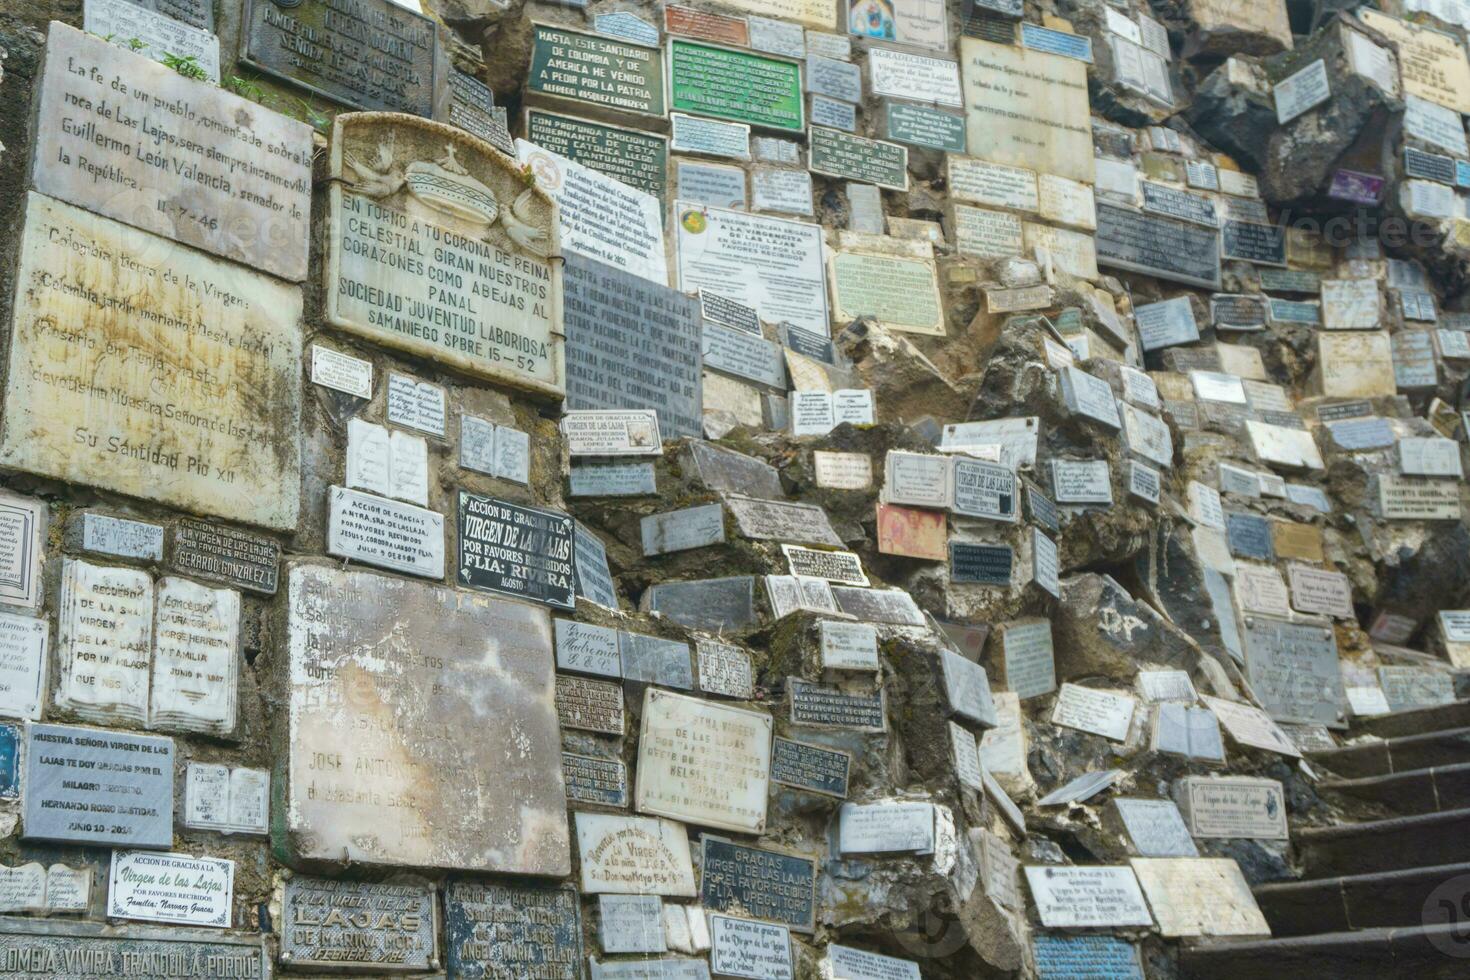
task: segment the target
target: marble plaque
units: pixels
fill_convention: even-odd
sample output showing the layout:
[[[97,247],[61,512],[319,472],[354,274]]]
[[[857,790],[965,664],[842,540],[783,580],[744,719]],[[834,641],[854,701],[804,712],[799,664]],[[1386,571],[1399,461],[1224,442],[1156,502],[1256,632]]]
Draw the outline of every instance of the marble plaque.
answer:
[[[1113,391],[1107,382],[1075,367],[1068,367],[1059,373],[1061,391],[1066,405],[1071,412],[1093,419],[1114,430],[1118,430],[1122,425]]]
[[[1402,711],[1452,703],[1456,700],[1453,676],[1444,670],[1406,666],[1380,666],[1377,672],[1384,699],[1391,711]]]
[[[754,600],[754,580],[750,575],[723,578],[657,583],[645,593],[646,608],[684,626],[715,630],[739,628],[755,621]]]
[[[162,527],[156,524],[115,517],[87,510],[81,516],[81,546],[85,550],[104,555],[126,558],[143,559],[156,562],[163,559],[164,532]]]
[[[27,839],[123,847],[167,848],[173,843],[174,779],[174,739],[59,725],[30,724],[25,730],[27,764],[24,771],[22,836]],[[78,771],[92,774],[79,780]]]
[[[792,678],[787,682],[790,701],[790,717],[792,724],[876,732],[886,731],[884,700],[881,690],[868,694],[849,692]]]
[[[782,549],[793,575],[819,578],[832,582],[866,586],[869,582],[862,569],[860,557],[853,552],[821,550],[783,544]]]
[[[1463,478],[1459,443],[1454,440],[1445,438],[1406,438],[1398,440],[1399,469],[1402,474],[1410,476]]]
[[[965,36],[959,45],[967,119],[968,149],[971,154],[997,163],[1033,167],[1045,172],[1090,184],[1094,180],[1093,155],[1085,65],[1077,60]]]
[[[1320,614],[1335,618],[1354,619],[1356,615],[1353,608],[1351,584],[1345,574],[1318,569],[1293,562],[1288,565],[1293,607],[1299,612]]]
[[[693,667],[687,642],[619,630],[619,646],[624,680],[689,690],[694,688]]]
[[[932,803],[879,802],[870,804],[845,803],[839,808],[837,846],[841,854],[874,854],[904,852],[923,854],[933,853],[935,844],[935,809]]]
[[[785,496],[776,468],[761,460],[713,443],[702,441],[690,441],[687,446],[695,474],[700,483],[712,490],[760,497],[777,501]]]
[[[1095,977],[1110,980],[1145,980],[1137,948],[1127,940],[1107,935],[1057,935],[1037,934],[1032,937],[1032,949],[1038,980],[1090,980]]]
[[[701,840],[701,886],[699,896],[705,908],[737,913],[783,924],[800,931],[811,932],[815,924],[815,862],[808,858],[755,848],[710,835],[702,835]]]
[[[628,785],[626,767],[621,761],[591,757],[567,752],[562,752],[562,767],[568,800],[576,802],[622,808],[628,805]]]
[[[598,901],[599,937],[604,953],[666,953],[668,949],[664,934],[662,898],[655,895],[599,895]],[[574,892],[571,899],[575,906],[576,897]],[[573,976],[580,971],[574,967]]]
[[[1116,798],[1109,802],[1121,821],[1136,854],[1147,857],[1198,857],[1198,851],[1177,805],[1171,800]]]
[[[98,485],[182,508],[281,529],[294,528],[298,516],[301,292],[264,276],[128,230],[115,223],[33,194],[29,197],[21,249],[11,363],[42,365],[44,370],[10,372],[0,458],[5,465],[79,483]],[[189,349],[196,367],[182,373],[173,363],[180,349]],[[77,288],[62,289],[53,271],[60,268]],[[82,254],[113,256],[117,261],[83,263]],[[130,299],[145,292],[150,296],[146,311]],[[56,334],[58,322],[80,331]]]
[[[1178,296],[1169,300],[1141,305],[1135,308],[1135,318],[1144,350],[1155,350],[1171,346],[1191,343],[1199,339],[1198,327],[1189,296]]]
[[[240,617],[240,593],[227,589],[212,589],[182,578],[164,577],[158,582],[155,600],[154,644],[148,728],[225,735],[234,732],[237,714]]]
[[[1275,85],[1273,91],[1278,122],[1283,125],[1329,99],[1331,95],[1325,61],[1317,59]]]
[[[339,487],[330,487],[327,552],[332,555],[428,578],[442,578],[444,571],[443,515],[423,508]]]
[[[655,959],[625,959],[604,963],[591,956],[589,962],[591,980],[710,980],[709,966],[704,959],[679,958]],[[664,907],[665,911],[674,910],[682,911],[684,907],[670,904]]]
[[[873,46],[868,53],[869,88],[872,95],[893,97],[918,102],[961,108],[963,101],[958,65],[952,61],[924,56],[904,51]]]
[[[936,267],[932,259],[845,251],[839,251],[830,262],[833,316],[841,324],[866,316],[872,316],[888,329],[939,336],[945,334],[945,318],[939,293]]]
[[[1226,532],[1230,550],[1233,556],[1269,561],[1275,558],[1271,532],[1271,520],[1257,515],[1237,512],[1231,512],[1226,514]]]
[[[222,928],[231,926],[235,861],[193,856],[185,854],[114,850],[111,859],[107,912],[108,917]]]
[[[1134,858],[1131,863],[1139,882],[1157,917],[1161,934],[1167,937],[1192,936],[1269,936],[1271,931],[1236,861],[1229,858],[1184,858]]]
[[[1054,497],[1059,504],[1112,503],[1112,494],[1109,464],[1106,460],[1078,461],[1064,460],[1051,460]]]
[[[941,681],[950,712],[966,720],[987,728],[997,725],[996,711],[991,696],[988,678],[983,667],[950,650],[941,648],[938,652]]]
[[[1018,480],[1014,471],[1005,466],[957,455],[953,461],[952,484],[952,509],[957,514],[1013,523],[1018,520]]]
[[[572,887],[531,883],[452,881],[445,885],[444,900],[446,963],[450,975],[468,980],[511,976],[538,977],[542,980],[580,980],[582,949],[578,894]],[[378,889],[401,889],[406,886],[367,886],[371,895]],[[427,895],[432,914],[432,892]]]
[[[841,799],[847,796],[851,757],[849,753],[777,737],[773,741],[770,779],[776,783]]]
[[[574,522],[574,575],[576,595],[615,611],[619,607],[616,587],[609,571],[605,546],[600,539],[579,522]]]
[[[1234,583],[1236,599],[1243,613],[1259,613],[1286,618],[1290,616],[1289,594],[1279,571],[1273,566],[1253,565],[1242,562],[1237,564]]]
[[[56,706],[74,712],[84,719],[104,724],[126,723],[142,728],[147,720],[149,679],[153,650],[154,597],[152,580],[146,571],[100,566],[69,558],[63,564],[58,616],[58,649],[59,681],[55,696]]]
[[[56,976],[115,975],[124,970],[141,980],[168,977],[172,980],[201,980],[223,976],[270,979],[273,961],[262,936],[136,925],[111,926],[101,923],[50,921],[8,918],[0,922],[0,947],[15,958],[14,970],[7,969],[11,976]]]
[[[662,439],[657,411],[650,409],[630,409],[626,410],[588,410],[568,411],[563,414],[560,428],[569,456],[605,456],[662,455]]]
[[[49,508],[43,501],[0,492],[0,603],[25,608],[36,608],[41,604],[42,592],[41,574],[43,545]]]
[[[188,80],[169,68],[59,22],[48,33],[47,49],[39,80],[38,118],[59,121],[39,128],[32,156],[32,185],[43,194],[294,282],[306,278],[312,147],[310,127],[221,88]],[[149,267],[157,279],[146,288],[191,292],[203,286],[160,274],[175,264],[154,253],[142,268],[92,270],[102,281],[125,280]],[[292,306],[276,306],[246,287],[247,302],[289,316]],[[229,292],[240,293],[245,280],[260,278],[242,270]],[[223,379],[211,376],[195,383],[225,386]],[[209,308],[224,294],[200,298]],[[218,316],[218,306],[202,317],[207,323]],[[65,268],[65,261],[45,267]]]
[[[950,498],[951,459],[941,456],[890,450],[885,457],[885,482],[883,490],[883,501],[904,505],[942,509],[949,507]]]
[[[454,127],[398,116],[345,115],[335,120],[329,169],[334,180],[328,197],[326,317],[333,325],[368,338],[484,377],[552,396],[564,395],[561,267],[546,258],[558,249],[554,199],[544,190],[524,187],[517,164]],[[401,168],[406,178],[396,183],[378,174]]]
[[[955,199],[1025,211],[1039,211],[1039,192],[1036,173],[1032,170],[956,155],[947,157],[947,181],[951,196]]]
[[[558,669],[616,679],[622,676],[618,634],[617,630],[568,619],[556,619],[555,625],[556,665]]]
[[[827,670],[877,671],[879,667],[877,643],[877,631],[871,625],[830,620],[822,620],[819,625],[822,665]]]
[[[1401,520],[1453,520],[1460,518],[1461,510],[1457,483],[1428,477],[1401,476],[1385,473],[1377,476],[1379,513],[1384,519]]]
[[[1125,866],[1025,866],[1026,877],[1042,923],[1047,927],[1060,928],[1126,926],[1152,926],[1153,920],[1132,870]]]
[[[963,115],[929,107],[898,102],[887,102],[884,107],[885,128],[883,134],[886,139],[918,148],[944,151],[951,154],[963,154],[966,148],[965,119]]]
[[[86,0],[83,10],[84,16],[83,27],[88,34],[109,40],[114,45],[141,53],[162,65],[166,57],[191,59],[209,81],[218,86],[220,79],[219,40],[213,33],[153,11],[146,4],[142,7],[127,0]]]
[[[724,507],[717,503],[650,515],[641,519],[642,552],[645,557],[695,549],[725,542]]]
[[[1418,97],[1462,113],[1470,112],[1470,67],[1464,49],[1447,35],[1426,26],[1418,26],[1386,13],[1371,9],[1358,12],[1358,16],[1367,27],[1383,35],[1397,46],[1405,95]]]
[[[693,204],[708,204],[719,208],[742,210],[747,207],[746,172],[738,167],[690,160],[677,160],[676,165],[677,193],[680,200]]]
[[[911,961],[874,953],[852,947],[831,943],[826,947],[826,957],[821,966],[824,975],[830,975],[833,980],[920,980],[921,974],[918,964]]]
[[[677,201],[674,214],[678,224],[678,288],[687,292],[705,288],[756,309],[762,320],[783,321],[826,338],[829,332],[821,229],[815,225]]]
[[[754,695],[754,669],[751,655],[738,646],[702,639],[696,642],[696,656],[700,690],[706,693],[742,700],[750,700]]]
[[[624,40],[648,47],[656,47],[659,42],[659,29],[654,25],[626,11],[618,11],[613,13],[596,15],[593,19],[595,31],[599,34]]]
[[[372,864],[554,875],[568,874],[568,844],[552,666],[552,634],[549,615],[537,607],[386,576],[297,563],[288,569],[287,652],[290,719],[282,844],[298,859],[343,860]],[[412,809],[392,804],[405,793],[423,801]],[[363,772],[373,774],[373,793],[362,792]],[[521,751],[508,756],[497,746],[522,743]],[[480,731],[485,738],[461,739],[460,729]]]
[[[702,331],[703,360],[706,367],[717,370],[782,391],[787,389],[787,375],[782,348],[777,344],[742,331],[707,322]]]
[[[786,540],[842,548],[843,542],[832,528],[824,510],[817,505],[785,501],[765,500],[731,494],[726,502],[742,536],[757,540]]]
[[[1145,179],[1141,183],[1143,210],[1214,229],[1219,227],[1219,218],[1213,201],[1207,196],[1195,194],[1154,181]]]
[[[1343,722],[1343,683],[1338,666],[1338,647],[1331,629],[1313,625],[1290,623],[1258,616],[1246,619],[1245,627],[1245,659],[1247,676],[1260,702],[1274,720],[1298,723],[1319,723],[1334,727]]]
[[[270,773],[265,770],[190,762],[186,768],[183,824],[190,828],[230,834],[268,834]]]
[[[1098,263],[1186,284],[1216,290],[1220,289],[1220,240],[1215,231],[1164,217],[1147,214],[1112,204],[1098,202],[1095,244]]]
[[[696,893],[688,840],[683,826],[673,821],[653,818],[579,812],[574,814],[581,871],[581,893],[586,894],[646,894],[693,898]]]
[[[555,680],[555,707],[561,728],[591,731],[622,736],[624,729],[624,712],[622,688],[620,684],[558,674]]]
[[[866,490],[872,486],[872,460],[865,454],[816,450],[812,455],[814,477],[818,487],[847,490]]]
[[[1004,258],[1022,255],[1024,248],[1021,220],[1016,216],[1008,213],[954,204],[952,208],[953,218],[953,230],[957,249],[963,254],[982,259]],[[1050,293],[1047,289],[1047,306],[1050,302]]]
[[[1284,790],[1280,781],[1241,776],[1187,776],[1175,781],[1174,794],[1192,835],[1199,838],[1232,838],[1286,840],[1288,835]]]
[[[333,880],[294,874],[285,880],[280,893],[282,960],[296,968],[351,969],[390,972],[426,970],[438,965],[438,919],[433,888],[416,882],[372,883]]]
[[[750,980],[792,980],[794,975],[789,930],[784,926],[715,914],[709,916],[711,971],[718,976],[746,978]]]
[[[47,622],[42,619],[0,613],[0,716],[38,721],[41,716],[47,672],[47,649],[49,634]]]
[[[1038,620],[1030,622],[1007,624],[1002,631],[1002,653],[1006,687],[1023,700],[1049,693],[1057,688],[1051,628],[1050,621]]]
[[[1070,683],[1062,683],[1051,717],[1052,723],[1102,736],[1118,742],[1126,741],[1137,701],[1126,694],[1084,687]]]
[[[813,195],[811,176],[809,171],[775,167],[757,166],[751,173],[752,209],[764,211],[770,211],[811,216]]]

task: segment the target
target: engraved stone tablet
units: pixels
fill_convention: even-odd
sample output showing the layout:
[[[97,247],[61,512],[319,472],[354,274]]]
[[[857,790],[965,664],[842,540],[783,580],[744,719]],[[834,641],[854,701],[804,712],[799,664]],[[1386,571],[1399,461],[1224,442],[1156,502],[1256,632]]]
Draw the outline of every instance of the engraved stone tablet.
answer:
[[[1334,727],[1343,723],[1343,683],[1338,663],[1338,649],[1332,630],[1319,626],[1296,624],[1254,616],[1245,620],[1245,660],[1247,677],[1261,703],[1274,720],[1298,723],[1319,723]]]
[[[562,766],[568,799],[577,802],[622,808],[627,806],[628,796],[626,766],[620,761],[562,752]]]
[[[824,510],[816,505],[784,501],[762,500],[732,495],[725,500],[742,536],[757,540],[786,540],[841,547],[843,543],[831,526]]]
[[[827,946],[826,957],[821,966],[825,974],[829,972],[833,980],[920,980],[921,975],[918,964],[911,961],[883,955],[833,943]]]
[[[1285,840],[1288,836],[1283,786],[1275,780],[1238,776],[1211,777],[1187,776],[1176,781],[1173,792],[1193,836],[1201,838],[1240,838]]]
[[[1153,920],[1132,870],[1125,866],[1026,866],[1025,873],[1042,923],[1048,927],[1061,928],[1123,926],[1151,926]]]
[[[238,687],[240,616],[240,593],[227,589],[212,589],[182,578],[164,577],[158,582],[155,601],[154,653],[150,694],[149,728],[198,732],[217,735],[231,735],[236,727]]]
[[[657,583],[644,593],[646,609],[661,614],[682,625],[718,631],[739,628],[754,621],[754,579],[750,576],[737,576],[726,578]]]
[[[782,923],[798,931],[812,932],[815,921],[815,882],[816,862],[809,858],[756,848],[704,834],[701,838],[701,884],[699,896],[704,907]]]
[[[115,850],[112,854],[107,911],[109,917],[225,928],[231,925],[235,861],[182,854]]]
[[[545,609],[399,578],[298,563],[288,569],[287,658],[290,689],[284,817],[276,831],[297,859],[551,875],[568,874],[568,842],[553,684],[551,624]],[[406,794],[422,800],[413,809],[392,804]],[[362,773],[372,773],[374,793],[362,793]],[[460,730],[480,731],[482,738],[457,738]],[[513,742],[522,747],[510,755],[501,748]]]
[[[795,724],[878,732],[886,730],[884,700],[881,689],[870,694],[853,693],[792,678],[788,682],[791,722]]]
[[[870,625],[829,620],[822,620],[819,625],[820,632],[822,665],[824,669],[838,670],[876,671],[879,667],[876,629]]]
[[[906,852],[921,854],[933,853],[935,842],[935,811],[932,803],[881,802],[870,804],[844,803],[838,811],[838,849],[843,855]]]
[[[765,827],[772,719],[768,714],[690,698],[649,687],[645,693],[634,805],[639,811],[677,818],[708,826],[759,834]]]
[[[515,162],[454,127],[400,116],[349,113],[334,120],[326,237],[326,317],[331,324],[374,341],[475,374],[553,397],[564,395],[561,265],[547,259],[560,245],[553,199],[543,190],[526,187]],[[398,181],[383,174],[402,172]]]
[[[1379,512],[1384,519],[1405,520],[1451,520],[1460,518],[1461,510],[1457,482],[1421,477],[1401,476],[1384,473],[1377,476]]]
[[[1048,693],[1056,689],[1056,678],[1050,621],[1039,620],[1007,624],[1002,631],[1003,659],[1006,687],[1022,700]]]
[[[1352,588],[1347,576],[1341,573],[1312,568],[1292,561],[1288,566],[1293,608],[1300,612],[1320,614],[1337,618],[1352,619],[1356,617],[1352,603]]]
[[[646,116],[663,117],[665,113],[662,54],[656,47],[646,47],[543,24],[533,25],[534,37],[526,90],[529,94],[564,100],[584,111],[596,107],[602,111]]]
[[[1197,857],[1198,850],[1176,804],[1170,800],[1115,798],[1110,803],[1124,827],[1135,851],[1140,855],[1148,857]]]
[[[426,578],[442,578],[444,571],[443,515],[423,508],[339,487],[330,487],[327,553]]]
[[[1134,858],[1131,864],[1158,920],[1161,934],[1165,936],[1267,936],[1271,928],[1260,911],[1237,862],[1228,858]]]
[[[749,980],[790,980],[794,977],[789,930],[784,926],[721,915],[709,915],[711,969],[716,975],[745,978]]]
[[[48,626],[46,620],[0,613],[0,716],[38,721],[41,716],[47,669]]]
[[[642,548],[644,557],[694,549],[721,543],[725,541],[724,510],[722,504],[714,503],[651,515],[641,519]]]
[[[152,579],[145,571],[96,565],[68,558],[62,568],[57,641],[59,683],[55,696],[56,707],[73,711],[82,718],[104,724],[128,724],[142,728],[147,720],[148,690],[153,641],[154,596]]]
[[[682,825],[663,819],[579,812],[574,815],[581,870],[581,893],[586,894],[648,894],[678,897],[694,897],[696,893],[688,840]]]
[[[84,550],[111,556],[161,561],[163,556],[163,528],[155,524],[114,517],[91,511],[82,514],[81,545]]]
[[[298,515],[300,412],[300,291],[265,276],[32,194],[21,244],[11,364],[31,364],[36,370],[10,372],[0,444],[0,462],[10,467],[152,499],[179,508],[282,529],[295,528]],[[172,365],[183,348],[200,367],[181,374]],[[82,262],[72,248],[84,246],[88,254],[113,256],[113,261]],[[60,290],[54,271],[63,269],[77,289]],[[55,336],[58,322],[82,333]],[[147,293],[146,310],[135,298]]]
[[[1091,503],[1112,503],[1112,492],[1109,465],[1106,460],[1081,461],[1061,460],[1052,460],[1051,465],[1054,495],[1058,503],[1068,504]]]
[[[568,619],[557,619],[555,623],[556,663],[558,669],[604,677],[620,678],[622,674],[617,630]]]
[[[1102,736],[1118,742],[1126,741],[1137,700],[1125,694],[1083,687],[1070,683],[1062,683],[1051,717],[1052,723]]]
[[[168,848],[173,842],[174,739],[70,726],[33,724],[27,727],[23,825],[25,839],[127,847]]]
[[[0,922],[0,947],[14,954],[33,967],[19,966],[12,976],[68,975],[63,964],[89,963],[101,966],[76,968],[69,975],[86,975],[78,970],[101,969],[112,975],[128,964],[128,975],[147,980],[168,976],[171,980],[202,980],[224,976],[270,979],[273,964],[263,936],[248,937],[220,932],[134,925],[113,926],[100,923],[49,921],[8,918]]]
[[[977,584],[1007,586],[1011,584],[1014,559],[1013,549],[1009,546],[990,546],[950,539],[949,547],[950,580],[955,583],[973,583]]]
[[[619,648],[624,679],[632,681],[690,690],[695,686],[688,642],[664,639],[655,636],[619,631]]]
[[[284,882],[281,904],[282,960],[294,967],[318,967],[331,970],[350,968],[388,972],[432,969],[438,962],[437,933],[438,922],[433,887],[416,883],[366,883],[293,875]]]
[[[450,975],[475,980],[508,976],[539,977],[543,980],[579,980],[581,973],[581,927],[578,896],[572,887],[531,883],[452,881],[445,885],[444,900],[446,963]]]
[[[58,22],[49,32],[45,60],[39,76],[38,117],[57,123],[38,128],[32,159],[32,184],[42,194],[297,283],[306,277],[312,150],[310,127],[216,86],[185,79],[173,70]],[[227,291],[246,294],[247,303],[289,318],[292,306],[276,306],[241,283]],[[188,292],[203,286],[159,279],[153,287]],[[103,281],[139,272],[98,269]],[[148,256],[148,267],[167,268],[172,264],[156,254]],[[195,380],[209,387],[226,385],[213,375]],[[171,54],[189,53],[174,46]],[[239,271],[241,279],[258,277]]]
[[[1096,251],[1098,263],[1210,289],[1220,288],[1220,247],[1217,232],[1194,225],[1136,211],[1099,201],[1097,205]]]
[[[555,705],[560,726],[565,729],[577,729],[619,735],[624,732],[624,712],[622,688],[620,684],[558,674],[555,681]]]

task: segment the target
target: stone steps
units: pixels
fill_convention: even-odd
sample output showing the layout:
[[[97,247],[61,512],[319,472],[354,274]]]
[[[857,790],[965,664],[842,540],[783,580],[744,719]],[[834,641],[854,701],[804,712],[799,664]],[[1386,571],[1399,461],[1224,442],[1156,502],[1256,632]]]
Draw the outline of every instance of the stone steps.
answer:
[[[1294,840],[1303,870],[1303,879],[1315,879],[1432,866],[1470,861],[1470,807],[1345,825],[1302,829],[1294,832]]]
[[[1378,980],[1463,980],[1470,972],[1470,930],[1463,924],[1374,929],[1307,936],[1215,944],[1180,950],[1180,976],[1188,980]]]
[[[1370,734],[1385,738],[1400,737],[1458,728],[1470,727],[1470,701],[1457,701],[1447,704],[1398,712],[1353,720],[1352,731],[1354,735]]]
[[[1392,737],[1379,741],[1308,754],[1310,761],[1344,778],[1358,778],[1461,763],[1470,758],[1470,726],[1433,731],[1421,734]]]
[[[1423,924],[1424,912],[1432,894],[1441,884],[1462,875],[1470,876],[1470,862],[1312,880],[1274,883],[1258,886],[1253,891],[1262,912],[1270,924],[1273,936],[1278,938],[1386,927],[1415,927]]]
[[[1333,792],[1364,801],[1381,804],[1403,814],[1428,813],[1470,807],[1470,762],[1353,779],[1325,780],[1317,786],[1320,792]]]

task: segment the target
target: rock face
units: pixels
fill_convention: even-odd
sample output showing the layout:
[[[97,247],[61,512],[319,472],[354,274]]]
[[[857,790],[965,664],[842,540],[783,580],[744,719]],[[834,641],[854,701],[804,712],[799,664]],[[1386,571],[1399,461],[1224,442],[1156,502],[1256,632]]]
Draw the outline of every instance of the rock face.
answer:
[[[1470,531],[1464,517],[1470,70],[1463,27],[1430,10],[1210,0],[951,4],[421,0],[0,0],[0,236],[6,359],[0,409],[0,975],[539,977],[543,980],[709,980],[1273,976],[1308,952],[1350,977],[1387,962],[1449,976],[1440,866],[1463,863],[1465,811],[1454,806],[1470,679]]]

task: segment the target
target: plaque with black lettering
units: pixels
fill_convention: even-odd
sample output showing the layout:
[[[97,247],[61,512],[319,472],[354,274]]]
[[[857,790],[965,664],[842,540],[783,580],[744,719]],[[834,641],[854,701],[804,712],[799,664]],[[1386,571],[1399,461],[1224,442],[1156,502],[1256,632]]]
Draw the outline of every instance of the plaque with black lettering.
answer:
[[[799,354],[830,365],[836,365],[835,347],[831,339],[788,324],[780,324],[780,339],[785,347]]]
[[[758,919],[785,924],[798,931],[813,932],[815,917],[815,861],[807,858],[754,848],[705,834],[701,839],[701,900],[706,909],[736,913]]]
[[[1055,535],[1059,529],[1059,514],[1055,503],[1033,484],[1026,482],[1025,486],[1028,514],[1032,523]]]
[[[771,780],[785,785],[843,799],[847,796],[851,757],[848,753],[823,747],[776,737],[774,741],[770,771]]]
[[[276,594],[278,585],[278,568],[281,550],[279,543],[267,537],[227,527],[185,518],[173,528],[170,566],[193,576],[268,595]]]
[[[285,881],[281,906],[282,961],[296,967],[326,967],[336,969],[367,967],[376,972],[422,971],[438,965],[437,933],[438,929],[434,887],[413,883],[367,883],[294,875]]]
[[[1241,331],[1258,331],[1264,329],[1266,321],[1266,307],[1262,296],[1246,294],[1216,294],[1211,297],[1211,310],[1213,322],[1218,329]]]
[[[574,533],[572,517],[553,511],[517,505],[461,490],[459,497],[459,558],[456,578],[459,585],[565,609],[576,609],[573,548]]]
[[[1455,161],[1451,157],[1424,152],[1411,147],[1404,147],[1404,166],[1405,174],[1410,177],[1427,179],[1454,186],[1456,173]]]
[[[245,0],[243,24],[244,40],[243,63],[354,108],[400,112],[426,117],[432,116],[435,89],[436,25],[428,18],[389,0],[355,0],[351,3],[311,0],[284,3],[279,0]]]
[[[1013,560],[1013,550],[1008,546],[992,546],[950,540],[950,577],[953,582],[1006,586],[1010,584]]]
[[[1219,237],[1214,230],[1098,201],[1096,206],[1097,226],[1095,241],[1098,263],[1188,284],[1215,289],[1220,287],[1220,260]]]
[[[1222,256],[1226,259],[1235,259],[1263,265],[1286,266],[1284,229],[1276,225],[1226,219],[1221,228]]]
[[[883,694],[881,690],[869,694],[849,692],[812,683],[791,677],[788,682],[791,708],[790,717],[793,724],[852,729],[860,731],[880,732],[886,730]]]
[[[1227,541],[1232,555],[1271,562],[1274,558],[1270,521],[1266,518],[1256,515],[1234,512],[1227,514]]]
[[[620,761],[562,752],[563,775],[568,799],[572,801],[621,808],[627,806],[628,798],[626,765]]]
[[[1144,179],[1142,183],[1142,205],[1144,210],[1198,224],[1214,229],[1218,226],[1218,218],[1214,202],[1204,195],[1199,195]]]

